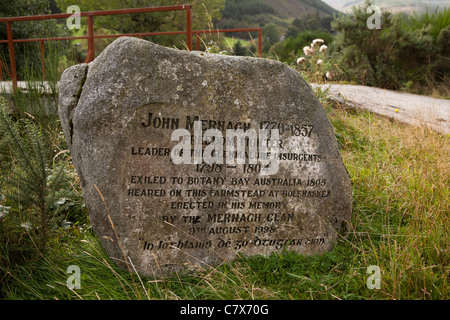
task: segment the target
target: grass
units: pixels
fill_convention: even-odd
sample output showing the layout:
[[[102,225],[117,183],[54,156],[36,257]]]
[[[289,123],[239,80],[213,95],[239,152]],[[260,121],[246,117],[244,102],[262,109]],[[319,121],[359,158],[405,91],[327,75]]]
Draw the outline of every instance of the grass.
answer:
[[[448,144],[448,136],[439,135],[425,128],[419,128],[400,124],[365,112],[357,116],[346,113],[333,121],[338,133],[338,139],[343,147],[341,152],[354,184],[354,216],[356,220],[354,234],[364,258],[368,257],[384,271],[383,276],[386,291],[380,290],[386,298],[398,299],[405,298],[409,299],[430,298],[434,299],[448,298],[449,248],[448,238],[449,232],[449,170],[450,150]]]
[[[288,251],[266,257],[241,257],[210,269],[202,269],[190,274],[176,274],[164,279],[147,278],[118,269],[105,253],[87,221],[81,221],[54,230],[47,250],[19,265],[7,263],[10,259],[5,251],[0,252],[0,298],[7,299],[135,300],[158,299],[336,299],[430,299],[449,300],[449,177],[450,150],[449,135],[441,135],[423,127],[408,126],[364,111],[351,110],[326,102],[325,107],[334,127],[341,154],[353,183],[353,229],[347,239],[340,240],[331,252],[315,256],[304,256]],[[67,289],[67,268],[71,265],[79,265],[81,273],[81,289]],[[381,273],[381,289],[368,289],[366,283],[368,278],[367,269],[370,265],[379,266]],[[72,186],[79,191],[79,180],[73,175]],[[67,170],[74,170],[70,160],[65,158]]]
[[[13,99],[20,115],[40,124],[43,135],[51,148],[50,173],[62,165],[70,179],[70,193],[54,204],[57,223],[53,224],[45,250],[34,250],[34,234],[19,225],[12,231],[6,227],[5,211],[22,214],[31,210],[22,208],[5,209],[13,206],[2,198],[6,187],[0,184],[0,299],[41,300],[65,299],[69,300],[226,299],[311,299],[315,300],[330,299],[342,300],[365,299],[428,299],[449,300],[449,190],[450,136],[436,133],[423,127],[412,127],[365,111],[349,109],[321,98],[335,131],[342,157],[353,183],[353,206],[352,229],[348,238],[340,240],[331,252],[315,256],[304,256],[288,251],[266,257],[241,257],[210,269],[202,269],[190,274],[176,274],[163,280],[139,276],[120,269],[106,255],[90,225],[83,205],[80,182],[67,152],[67,148],[58,122],[45,115],[46,106],[56,107],[54,90],[44,99],[37,88],[29,87],[26,94],[19,94]],[[372,265],[379,266],[381,273],[381,289],[369,289],[367,268]],[[81,272],[81,289],[69,289],[67,267],[77,265]],[[59,61],[49,56],[47,77],[54,85],[64,67],[50,61]],[[12,161],[2,161],[10,156],[0,153],[0,177],[9,176],[8,168],[18,166]],[[30,70],[27,75],[28,79],[40,78]],[[4,240],[8,232],[15,232],[12,238]],[[56,49],[47,51],[55,56]]]
[[[228,37],[224,36],[223,38],[227,46],[232,48],[236,43],[240,41],[243,46],[246,47],[251,47],[253,44],[254,43],[250,40],[240,39],[233,37]]]

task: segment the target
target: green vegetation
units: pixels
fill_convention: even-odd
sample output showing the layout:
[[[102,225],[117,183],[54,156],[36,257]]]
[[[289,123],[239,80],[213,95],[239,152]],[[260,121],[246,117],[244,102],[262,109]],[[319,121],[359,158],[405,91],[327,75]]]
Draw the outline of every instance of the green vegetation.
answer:
[[[141,13],[96,17],[94,24],[97,34],[110,34],[152,32],[177,31],[186,29],[186,15],[185,11],[165,11],[163,12]],[[128,8],[151,7],[186,4],[186,1],[178,0],[167,1],[163,0],[142,1],[140,0],[101,0],[97,1],[85,0],[71,1],[73,0],[55,0],[59,8],[65,12],[66,8],[71,5],[78,5],[82,11],[110,10]],[[200,30],[209,29],[209,24],[217,21],[222,16],[221,12],[225,5],[225,0],[196,0],[188,2],[192,5],[192,21],[194,30]],[[176,36],[173,35],[169,36],[154,36],[143,37],[143,39],[149,40],[165,46],[174,47],[182,49],[186,49],[186,38],[184,35]],[[104,44],[100,47],[95,49],[99,52],[115,39],[103,40]],[[82,19],[82,25],[86,25],[85,19]]]
[[[302,0],[290,1],[255,0],[247,1],[226,0],[221,19],[217,20],[216,27],[221,29],[232,28],[252,28],[261,27],[263,34],[264,52],[268,52],[271,46],[280,40],[281,35],[285,35],[285,37],[296,36],[298,32],[309,30],[326,30],[330,31],[332,15],[338,12],[321,1]],[[246,33],[233,34],[243,39],[250,39],[250,35]]]
[[[55,163],[55,155],[49,143],[53,142],[56,133],[53,128],[39,124],[33,121],[34,117],[30,116],[17,119],[12,118],[1,101],[2,106],[0,110],[0,129],[2,160],[2,171],[1,182],[3,195],[9,208],[6,220],[10,222],[2,227],[2,236],[8,245],[8,255],[14,262],[16,258],[11,257],[11,252],[28,252],[34,250],[41,252],[46,246],[50,237],[49,233],[53,223],[60,214],[60,208],[58,204],[70,194],[70,190],[64,167],[61,162]],[[25,230],[30,237],[21,238],[20,234]]]
[[[222,14],[222,19],[219,24],[219,27],[224,29],[241,28],[248,28],[253,27],[262,23],[262,18],[267,23],[269,19],[260,17],[263,15],[267,16],[271,15],[275,13],[275,9],[271,6],[264,3],[260,0],[243,1],[235,0],[229,0],[225,2],[225,7]]]
[[[22,21],[12,23],[13,38],[18,39],[67,36],[67,31],[60,27],[57,20],[48,20],[44,21]],[[20,0],[14,1],[0,0],[0,17],[8,17],[32,15],[48,14],[55,10],[54,1],[28,0]],[[32,43],[18,43],[14,44],[17,71],[20,76],[23,73],[30,73],[30,67],[34,68],[31,72],[40,74],[41,66],[41,60],[39,42]],[[9,52],[7,44],[0,44],[0,60],[8,63],[2,63],[1,71],[4,79],[10,78],[9,69]],[[7,39],[6,24],[0,22],[0,39],[4,40]],[[48,50],[48,43],[45,42],[44,51]]]
[[[371,2],[366,2],[364,6],[354,7],[352,15],[346,16],[342,15],[332,22],[332,26],[338,33],[333,42],[330,49],[335,66],[334,70],[339,80],[396,90],[404,89],[408,91],[423,94],[430,94],[435,90],[437,95],[449,96],[450,70],[449,56],[445,56],[450,44],[448,35],[450,26],[450,10],[445,10],[425,13],[420,16],[405,16],[400,14],[394,15],[384,11],[382,15],[382,24],[381,29],[368,29],[365,23],[371,14],[367,14],[365,9]]]
[[[417,11],[421,12],[431,8],[431,9],[448,7],[450,4],[450,0],[423,0],[419,1],[415,0],[377,0],[375,4],[383,8],[394,8],[398,11],[399,10],[410,13],[413,11],[417,12]],[[351,12],[353,6],[357,6],[365,2],[363,0],[327,0],[327,4],[328,3],[337,9],[344,12]]]
[[[56,82],[65,68],[83,57],[79,48],[69,49],[63,43],[46,47],[46,76],[50,89],[42,94],[42,82],[30,83],[26,94],[20,90],[13,98],[11,109],[6,100],[0,103],[0,299],[316,299],[449,299],[449,242],[450,150],[449,135],[442,135],[422,127],[413,127],[363,111],[351,109],[326,100],[323,92],[317,92],[333,125],[343,159],[353,183],[353,207],[352,228],[348,238],[340,240],[331,252],[314,256],[303,256],[287,251],[265,257],[240,257],[233,261],[225,261],[215,269],[202,269],[189,274],[176,274],[166,279],[147,278],[118,269],[105,253],[91,227],[83,201],[80,183],[73,165],[55,112],[57,97]],[[370,30],[364,25],[368,16],[363,5],[348,16],[338,16],[333,23],[337,36],[322,30],[299,29],[286,39],[266,46],[264,55],[284,62],[296,68],[310,81],[318,82],[327,81],[323,74],[330,72],[334,80],[347,81],[449,97],[449,10],[427,12],[423,15],[404,16],[385,13],[381,30]],[[244,54],[255,41],[222,37],[215,34],[202,38],[202,48],[210,52]],[[25,54],[20,72],[23,78],[42,81],[39,56],[28,59]],[[213,29],[221,11],[213,11],[225,2],[212,2],[200,14],[205,27]],[[68,278],[67,269],[72,264],[81,268],[81,289],[68,289],[66,282]],[[367,267],[377,265],[381,271],[381,289],[367,289]],[[329,50],[306,55],[303,49],[315,39],[323,39]],[[286,30],[293,22],[284,22],[284,30],[279,19],[265,24],[265,35]],[[297,64],[298,57],[306,57],[304,64]],[[104,32],[117,32],[106,26]],[[98,1],[97,5],[106,5],[108,1]],[[260,0],[253,3],[270,3],[265,0]]]
[[[446,8],[439,10],[429,10],[411,15],[393,14],[386,11],[382,13],[381,29],[368,29],[365,22],[372,15],[365,10],[372,2],[368,1],[357,7],[349,14],[339,14],[323,2],[307,0],[285,1],[258,0],[246,1],[223,0],[192,1],[194,29],[262,27],[264,57],[278,60],[293,66],[302,53],[304,47],[309,45],[313,39],[324,39],[328,47],[322,75],[314,78],[325,79],[325,73],[331,72],[333,81],[347,82],[442,97],[450,97],[450,51],[450,10]],[[185,16],[183,12],[159,12],[148,14],[136,14],[101,17],[95,18],[96,35],[106,35],[131,32],[180,30],[185,29]],[[209,34],[200,36],[200,50],[218,53],[257,56],[257,33]],[[33,37],[45,35],[59,35],[71,33],[76,37],[87,33],[86,21],[82,19],[82,28],[69,31],[62,21],[47,21],[48,24],[18,23],[14,37]],[[19,79],[24,78],[24,74],[41,74],[39,43],[25,44],[16,44]],[[63,0],[39,1],[39,6],[23,1],[12,7],[6,2],[1,14],[12,15],[46,13],[51,9],[64,11],[73,1]],[[83,62],[87,52],[87,40],[59,41],[60,69],[72,64]],[[76,3],[84,11],[93,10],[117,9],[123,6],[123,1],[95,1],[80,0]],[[163,45],[186,49],[185,35],[175,36],[157,36],[144,38]],[[3,77],[8,79],[8,47],[3,45],[0,52],[3,68]],[[114,38],[95,40],[95,50],[98,55]],[[130,0],[125,3],[130,8],[144,6],[142,1]],[[52,42],[45,42],[45,52],[52,51]],[[160,0],[151,5],[167,5],[165,1]],[[229,37],[242,42],[230,44]],[[0,33],[6,33],[3,23],[0,27]],[[176,0],[169,4],[179,4],[184,2]],[[303,68],[304,73],[308,78],[308,70]],[[34,71],[25,70],[33,65]]]
[[[326,44],[330,44],[333,40],[333,36],[329,33],[322,31],[306,31],[300,33],[295,37],[291,37],[282,42],[279,42],[272,46],[269,52],[270,55],[275,57],[279,60],[291,65],[295,63],[299,57],[306,56],[303,51],[303,48],[310,45],[314,39],[323,39]]]
[[[246,21],[245,26],[254,26],[258,21],[263,28],[263,56],[281,61],[296,68],[298,58],[307,56],[303,53],[304,47],[309,46],[313,39],[323,39],[328,47],[321,70],[309,69],[301,65],[300,69],[305,77],[313,81],[335,81],[359,84],[440,97],[450,97],[450,88],[450,12],[449,8],[430,10],[410,15],[394,14],[382,10],[381,29],[368,29],[367,20],[372,14],[365,11],[374,1],[367,1],[358,7],[354,7],[352,13],[331,16],[326,14],[327,10],[309,12],[301,18],[286,20],[282,23],[276,18],[266,21],[261,20],[261,11],[252,13],[252,6],[256,6],[261,0],[247,3],[245,11],[241,2],[226,1],[224,17],[219,24],[228,19],[227,9],[231,12],[242,10],[230,27],[243,27],[242,23],[237,21]],[[248,52],[256,46],[252,44],[246,48]],[[260,10],[273,11],[263,5]],[[249,38],[240,34],[235,37]],[[275,15],[280,11],[275,10],[271,15]],[[285,39],[277,40],[282,34]],[[238,50],[240,54],[246,50]],[[324,77],[328,73],[330,78]],[[270,0],[263,3],[269,4]],[[315,74],[319,71],[320,75]]]
[[[51,145],[52,154],[36,165],[41,168],[43,162],[49,170],[47,176],[54,176],[61,167],[68,182],[64,188],[48,182],[45,188],[49,194],[59,194],[58,200],[53,202],[45,201],[49,226],[46,231],[45,246],[38,246],[36,240],[42,229],[38,218],[34,229],[28,229],[27,218],[33,215],[39,216],[37,207],[20,202],[7,196],[8,185],[1,184],[2,200],[0,258],[0,297],[6,299],[331,299],[448,299],[449,259],[449,188],[448,184],[450,152],[448,136],[440,135],[427,129],[400,124],[364,111],[348,110],[338,105],[326,102],[325,107],[334,127],[344,161],[353,182],[354,202],[352,229],[348,238],[339,241],[333,251],[317,256],[303,256],[290,252],[262,257],[240,257],[233,261],[224,261],[222,265],[212,269],[202,269],[190,274],[176,274],[166,279],[147,278],[118,269],[103,251],[87,219],[81,196],[80,185],[70,160],[65,153],[52,158],[55,146],[63,143],[61,135],[55,130],[52,135],[42,135],[39,140],[42,145]],[[16,176],[22,156],[12,143],[6,152],[2,152],[2,181]],[[81,268],[81,289],[67,289],[67,269],[72,264]],[[381,289],[367,289],[367,269],[371,265],[378,265],[381,271]],[[32,176],[23,175],[16,178],[17,188],[26,187]],[[26,132],[40,128],[27,121],[19,121],[18,125]],[[23,134],[21,144],[32,146],[35,134]],[[7,117],[2,119],[9,125],[16,120]]]
[[[281,0],[277,1],[269,0],[254,0],[248,1],[226,0],[224,9],[221,18],[216,25],[220,28],[247,28],[262,27],[267,24],[274,23],[279,27],[284,29],[295,19],[305,21],[314,17],[318,19],[328,16],[332,16],[337,11],[321,1],[307,0],[297,0],[291,1]]]

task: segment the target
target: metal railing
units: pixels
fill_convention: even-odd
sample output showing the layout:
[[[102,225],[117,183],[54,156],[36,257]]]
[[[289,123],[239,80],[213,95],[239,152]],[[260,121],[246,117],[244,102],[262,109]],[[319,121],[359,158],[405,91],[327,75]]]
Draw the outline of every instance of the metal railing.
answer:
[[[186,34],[186,44],[189,51],[192,51],[192,38],[195,33],[197,41],[197,51],[200,47],[200,35],[209,33],[240,32],[249,32],[258,31],[258,36],[259,40],[258,47],[258,54],[261,58],[262,38],[261,28],[233,29],[203,30],[192,30],[192,9],[190,4],[180,5],[156,7],[132,8],[124,9],[96,11],[80,12],[80,17],[87,17],[87,23],[88,31],[86,36],[70,37],[56,37],[42,38],[20,39],[13,39],[12,23],[19,21],[28,21],[58,19],[65,19],[71,17],[73,13],[67,13],[43,15],[12,17],[0,18],[0,23],[6,23],[7,36],[7,40],[0,40],[0,43],[7,43],[9,52],[10,68],[9,74],[13,84],[14,93],[17,87],[17,73],[15,60],[14,43],[39,42],[40,44],[42,71],[43,77],[45,78],[44,41],[54,41],[84,39],[88,39],[88,51],[85,64],[95,59],[95,53],[94,40],[100,38],[106,38],[126,36],[133,36],[140,37],[145,36],[168,35],[177,35]],[[139,13],[169,11],[182,11],[186,11],[186,31],[147,32],[106,35],[95,35],[93,17],[100,16]],[[0,82],[2,79],[2,63],[0,59]]]

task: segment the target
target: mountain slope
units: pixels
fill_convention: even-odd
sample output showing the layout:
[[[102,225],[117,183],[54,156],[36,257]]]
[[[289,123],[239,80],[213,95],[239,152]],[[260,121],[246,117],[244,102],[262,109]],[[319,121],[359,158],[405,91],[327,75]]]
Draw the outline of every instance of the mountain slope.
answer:
[[[225,8],[223,11],[223,18],[217,23],[217,27],[222,28],[232,28],[259,27],[270,23],[274,23],[283,29],[287,27],[294,19],[306,17],[308,15],[316,15],[319,17],[330,16],[339,12],[327,4],[320,0],[248,0],[244,1],[238,0],[226,0]]]
[[[433,9],[436,7],[442,8],[450,6],[450,0],[375,0],[374,4],[386,9],[390,11],[401,11],[408,12],[425,10],[426,7]],[[357,6],[365,2],[363,0],[322,0],[334,8],[341,11],[346,12],[350,12],[353,6]]]
[[[314,13],[318,11],[320,16],[329,15],[333,15],[333,13],[337,13],[337,10],[333,8],[324,2],[319,0],[281,0],[283,1],[275,0],[262,0],[262,2],[273,7],[276,11],[276,15],[285,17],[289,19],[301,18],[309,13]]]

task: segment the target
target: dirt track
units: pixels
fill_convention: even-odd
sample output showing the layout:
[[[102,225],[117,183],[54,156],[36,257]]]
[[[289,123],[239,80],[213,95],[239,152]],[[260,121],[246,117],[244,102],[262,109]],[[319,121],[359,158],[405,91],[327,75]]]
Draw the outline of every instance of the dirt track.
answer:
[[[325,84],[327,85],[320,85],[323,91],[328,89],[328,94],[333,99],[351,106],[366,109],[374,113],[380,114],[409,124],[427,126],[441,133],[450,134],[450,100],[442,99],[437,99],[430,97],[376,88],[357,85]],[[317,86],[312,84],[313,88]]]

